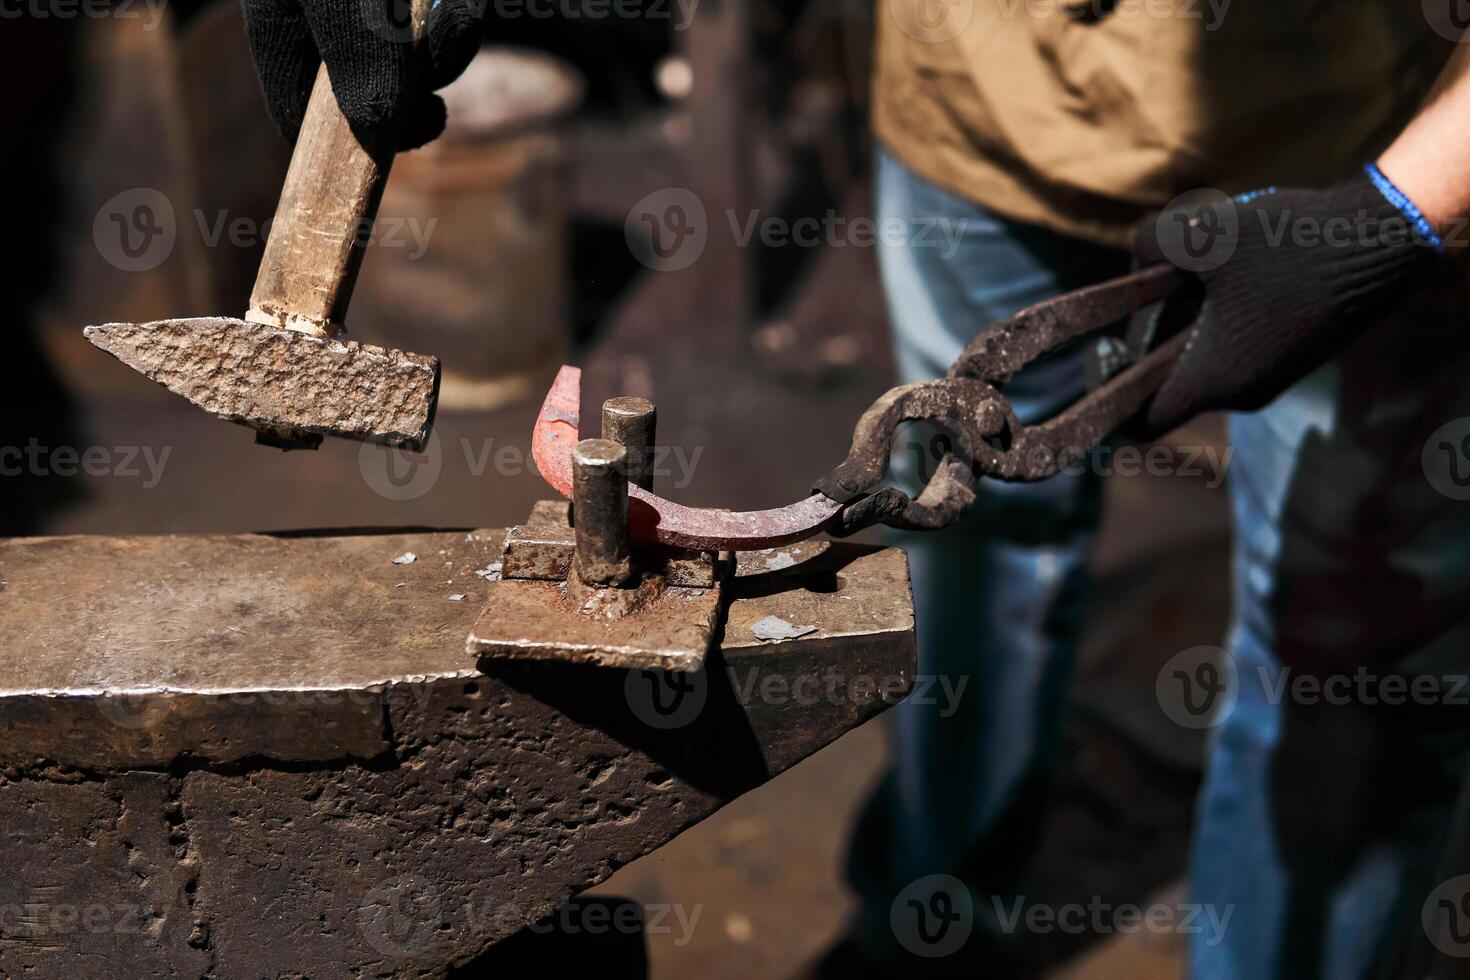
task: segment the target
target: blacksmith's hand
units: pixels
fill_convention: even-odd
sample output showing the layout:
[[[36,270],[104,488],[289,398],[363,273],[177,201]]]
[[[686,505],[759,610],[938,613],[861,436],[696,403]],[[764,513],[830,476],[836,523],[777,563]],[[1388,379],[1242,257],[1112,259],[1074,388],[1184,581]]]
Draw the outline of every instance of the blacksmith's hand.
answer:
[[[344,117],[363,141],[396,131],[398,149],[412,149],[438,137],[445,125],[445,105],[434,92],[462,73],[479,47],[484,0],[432,0],[421,45],[413,45],[408,0],[242,0],[248,38],[271,116],[284,136],[294,143],[300,128],[320,62],[324,62]]]
[[[1140,421],[1147,432],[1161,435],[1202,411],[1217,409],[1255,410],[1345,347],[1365,327],[1407,293],[1436,276],[1444,265],[1440,237],[1411,201],[1371,164],[1358,176],[1324,190],[1268,188],[1229,198],[1218,192],[1186,196],[1174,206],[1142,222],[1134,249],[1142,264],[1171,262],[1198,283],[1198,310],[1186,348]]]

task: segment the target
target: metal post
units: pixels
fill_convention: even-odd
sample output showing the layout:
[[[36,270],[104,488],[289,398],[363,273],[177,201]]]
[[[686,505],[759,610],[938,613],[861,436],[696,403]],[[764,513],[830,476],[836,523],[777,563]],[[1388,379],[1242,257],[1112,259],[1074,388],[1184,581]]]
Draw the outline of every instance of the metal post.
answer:
[[[629,482],[649,491],[653,489],[654,452],[656,428],[656,412],[654,404],[647,399],[634,396],[623,396],[609,399],[604,402],[602,410],[602,438],[621,444],[627,449],[627,478]]]
[[[591,585],[619,585],[626,581],[631,573],[628,527],[627,462],[628,452],[622,444],[605,439],[584,439],[573,450],[573,513],[575,524],[575,572],[582,580]]]

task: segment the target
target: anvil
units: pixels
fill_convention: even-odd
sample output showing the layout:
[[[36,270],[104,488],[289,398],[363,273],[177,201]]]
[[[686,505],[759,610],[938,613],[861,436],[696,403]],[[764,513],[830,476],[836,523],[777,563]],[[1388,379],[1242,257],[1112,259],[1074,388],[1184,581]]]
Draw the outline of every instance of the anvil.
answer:
[[[434,532],[142,537],[55,537],[0,541],[0,740],[1,910],[14,910],[0,938],[0,974],[8,976],[440,976],[495,944],[896,702],[913,683],[915,648],[907,565],[899,550],[814,542],[740,556],[720,637],[702,671],[684,675],[547,662],[467,661],[463,641],[480,611],[503,543],[499,529]],[[58,928],[54,912],[70,909],[106,919],[107,928]],[[756,626],[772,617],[798,627],[794,639],[760,640]]]

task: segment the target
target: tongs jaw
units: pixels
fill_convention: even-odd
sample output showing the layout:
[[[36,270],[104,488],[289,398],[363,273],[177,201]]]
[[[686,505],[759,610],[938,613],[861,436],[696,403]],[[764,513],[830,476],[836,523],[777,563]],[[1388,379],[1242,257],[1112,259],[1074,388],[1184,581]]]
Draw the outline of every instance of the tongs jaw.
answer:
[[[1103,333],[1157,308],[1184,284],[1172,266],[1155,266],[1030,307],[989,327],[969,343],[943,379],[900,386],[887,392],[860,418],[847,459],[814,485],[817,491],[845,505],[828,530],[843,535],[877,523],[908,529],[936,529],[956,522],[973,504],[979,479],[989,477],[1015,481],[1042,480],[1078,462],[1085,453],[1139,411],[1159,387],[1187,340],[1182,332],[1157,343],[1154,330],[1129,330],[1125,338]],[[1067,345],[1090,337],[1104,341],[1105,366],[1089,371],[1092,390],[1051,419],[1023,426],[1001,389],[1019,369]],[[882,487],[895,435],[902,423],[939,422],[951,440],[923,491],[914,498],[896,488]]]

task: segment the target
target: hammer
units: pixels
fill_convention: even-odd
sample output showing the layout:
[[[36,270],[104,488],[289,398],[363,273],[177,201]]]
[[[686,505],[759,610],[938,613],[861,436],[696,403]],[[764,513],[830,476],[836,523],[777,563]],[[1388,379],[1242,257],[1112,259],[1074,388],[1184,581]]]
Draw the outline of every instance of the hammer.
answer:
[[[438,358],[339,339],[364,247],[393,159],[396,133],[360,142],[338,107],[325,66],[320,66],[290,164],[245,318],[207,317],[87,326],[83,333],[89,341],[137,371],[216,416],[257,429],[257,442],[285,449],[317,447],[325,434],[422,450],[429,434],[438,397],[440,370]],[[413,0],[413,37],[420,37],[428,0]]]

